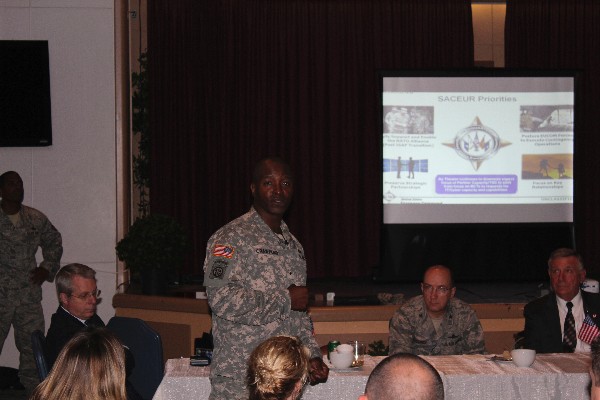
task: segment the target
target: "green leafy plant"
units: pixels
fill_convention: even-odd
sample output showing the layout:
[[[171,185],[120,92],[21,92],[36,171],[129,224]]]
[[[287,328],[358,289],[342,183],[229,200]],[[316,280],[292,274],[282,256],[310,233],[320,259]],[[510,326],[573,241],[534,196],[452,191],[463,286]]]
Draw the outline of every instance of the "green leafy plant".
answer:
[[[389,347],[385,345],[383,341],[382,340],[378,340],[369,344],[369,349],[367,353],[372,356],[387,356],[389,353]]]
[[[183,263],[186,253],[190,247],[188,237],[181,225],[172,217],[160,214],[149,214],[136,220],[130,228],[126,236],[117,243],[116,250],[118,258],[126,263],[127,267],[134,273],[147,269],[153,269],[170,271],[178,269]]]
[[[135,140],[137,137],[137,154],[132,156],[132,175],[133,183],[138,191],[138,214],[142,217],[146,216],[149,212],[150,166],[150,158],[151,140],[149,130],[148,99],[147,66],[147,53],[143,52],[138,59],[140,70],[132,73],[132,133]]]

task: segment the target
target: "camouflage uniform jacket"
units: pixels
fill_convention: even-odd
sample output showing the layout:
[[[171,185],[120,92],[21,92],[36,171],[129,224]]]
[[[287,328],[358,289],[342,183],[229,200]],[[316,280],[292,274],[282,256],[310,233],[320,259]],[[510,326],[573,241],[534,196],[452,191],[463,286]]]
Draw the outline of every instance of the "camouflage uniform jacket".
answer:
[[[441,334],[437,334],[432,321],[427,313],[423,296],[419,295],[411,299],[400,307],[395,313],[390,322],[390,335],[389,339],[390,355],[401,352],[405,352],[420,355],[480,354],[485,351],[483,331],[482,327],[474,311],[467,303],[455,298],[450,299],[443,319],[440,325]]]
[[[39,266],[49,271],[48,281],[52,281],[60,266],[60,260],[63,252],[61,235],[44,214],[33,208],[22,205],[19,214],[19,225],[15,226],[0,207],[0,288],[19,290],[22,299],[26,299],[32,302],[41,302],[42,294],[41,287],[37,285],[32,285],[29,280],[29,272],[37,267],[35,255],[39,246],[42,250],[43,260]]]
[[[311,319],[306,312],[292,311],[290,297],[287,288],[291,285],[304,286],[306,282],[306,262],[302,246],[289,231],[287,225],[282,221],[281,228],[287,244],[270,229],[253,208],[248,212],[220,229],[208,240],[204,270],[204,284],[207,288],[208,301],[212,311],[212,326],[215,345],[210,375],[219,375],[244,380],[250,353],[260,343],[270,337],[278,335],[297,335],[311,351],[311,357],[320,357],[321,353],[313,336]]]

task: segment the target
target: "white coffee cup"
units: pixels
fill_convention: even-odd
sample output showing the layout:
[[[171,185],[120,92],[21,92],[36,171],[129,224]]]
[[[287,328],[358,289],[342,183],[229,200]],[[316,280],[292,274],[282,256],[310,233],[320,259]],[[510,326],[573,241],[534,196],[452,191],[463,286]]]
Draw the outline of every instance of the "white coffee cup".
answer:
[[[354,360],[354,356],[353,352],[340,352],[333,350],[329,355],[330,360],[333,366],[338,369],[349,368],[352,364]]]
[[[535,360],[536,355],[536,351],[531,349],[515,349],[511,351],[511,355],[513,363],[519,367],[528,367],[532,365]]]

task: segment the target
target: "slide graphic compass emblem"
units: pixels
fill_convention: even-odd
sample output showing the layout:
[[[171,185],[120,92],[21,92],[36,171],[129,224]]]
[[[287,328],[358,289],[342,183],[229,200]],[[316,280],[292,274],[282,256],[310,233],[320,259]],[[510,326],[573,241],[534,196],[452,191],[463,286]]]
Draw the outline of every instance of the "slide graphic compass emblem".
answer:
[[[471,162],[472,167],[477,171],[483,162],[496,154],[498,150],[511,144],[510,142],[502,140],[496,131],[485,125],[484,126],[477,115],[471,124],[457,132],[453,143],[444,143],[444,145],[454,148],[459,156]]]

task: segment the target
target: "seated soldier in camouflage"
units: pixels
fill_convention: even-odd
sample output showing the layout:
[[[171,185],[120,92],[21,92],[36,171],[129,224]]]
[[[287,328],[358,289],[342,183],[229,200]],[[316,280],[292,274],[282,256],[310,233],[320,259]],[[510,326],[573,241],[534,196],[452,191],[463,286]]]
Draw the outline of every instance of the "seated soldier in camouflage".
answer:
[[[466,303],[454,297],[456,291],[450,269],[440,264],[427,269],[421,284],[422,295],[414,297],[400,307],[395,313],[390,322],[390,334],[389,341],[390,355],[402,352],[423,355],[479,354],[484,353],[485,347],[482,327],[473,309]]]

